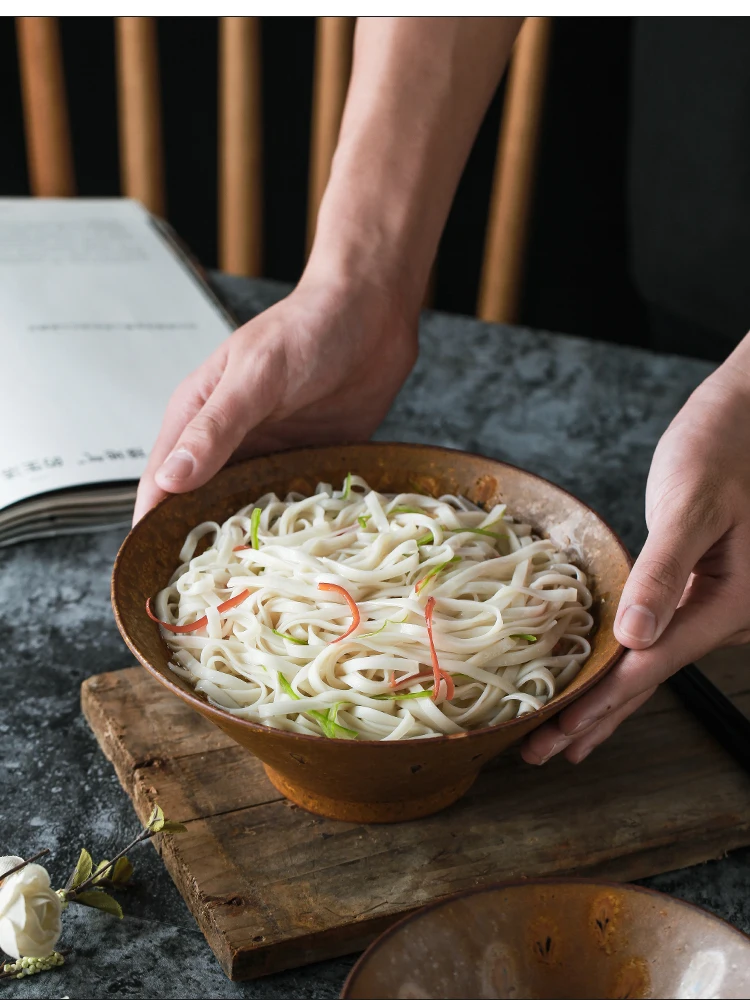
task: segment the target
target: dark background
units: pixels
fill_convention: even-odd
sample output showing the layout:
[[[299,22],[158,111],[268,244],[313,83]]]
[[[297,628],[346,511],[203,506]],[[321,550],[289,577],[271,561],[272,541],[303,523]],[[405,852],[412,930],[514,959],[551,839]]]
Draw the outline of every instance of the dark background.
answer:
[[[625,183],[632,20],[628,18],[555,18],[543,129],[520,322],[538,327],[626,343],[646,343],[644,311],[630,279],[627,257]],[[218,26],[216,18],[158,18],[169,220],[205,265],[216,265],[216,127]],[[314,18],[262,18],[265,169],[265,276],[294,282],[303,267],[314,32]],[[79,194],[107,196],[119,194],[113,19],[106,17],[60,18]],[[500,112],[500,91],[489,111],[468,164],[440,247],[434,304],[437,308],[470,314],[474,312]],[[13,18],[0,18],[0,149],[0,195],[28,194]]]

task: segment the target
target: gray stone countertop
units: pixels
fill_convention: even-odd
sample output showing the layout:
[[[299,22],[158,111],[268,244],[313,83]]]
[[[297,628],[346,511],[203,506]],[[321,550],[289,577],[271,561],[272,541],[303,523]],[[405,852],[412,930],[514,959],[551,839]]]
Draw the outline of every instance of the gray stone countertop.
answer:
[[[433,443],[471,450],[521,465],[568,488],[600,512],[635,551],[644,540],[643,494],[651,453],[663,429],[712,366],[702,362],[523,329],[494,327],[467,318],[428,313],[422,321],[420,360],[377,435],[378,439]],[[3,790],[0,853],[27,854],[50,847],[49,867],[55,884],[62,884],[83,845],[108,858],[138,830],[129,801],[79,712],[79,684],[89,675],[131,666],[132,659],[116,631],[109,606],[109,576],[122,531],[21,544],[0,553],[0,679],[0,778]],[[136,854],[138,886],[123,898],[126,918],[121,922],[91,909],[73,908],[66,913],[63,946],[73,950],[66,968],[1,986],[8,997],[130,998],[336,998],[353,958],[335,960],[246,983],[227,981],[154,850],[144,847]],[[740,851],[723,860],[650,879],[645,883],[703,905],[750,932],[750,851]],[[284,285],[220,277],[215,282],[239,318],[246,320],[285,293]]]

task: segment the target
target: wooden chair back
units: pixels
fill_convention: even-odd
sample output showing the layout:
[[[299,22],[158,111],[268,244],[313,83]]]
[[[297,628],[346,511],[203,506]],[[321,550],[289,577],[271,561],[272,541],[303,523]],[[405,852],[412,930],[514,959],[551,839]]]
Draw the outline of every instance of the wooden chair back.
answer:
[[[521,30],[510,63],[489,211],[477,311],[482,319],[511,323],[517,316],[550,34],[550,18],[529,17]],[[262,148],[260,28],[257,17],[221,17],[219,33],[219,89],[218,198],[219,266],[229,273],[251,276],[262,275]],[[155,17],[118,17],[115,25],[121,190],[160,216],[167,212],[159,89],[159,71]],[[70,196],[76,193],[71,138],[66,98],[58,19],[54,17],[17,17],[16,21],[24,117],[31,191],[36,196]],[[355,17],[318,17],[316,27],[307,230],[310,245],[338,136],[350,74]]]

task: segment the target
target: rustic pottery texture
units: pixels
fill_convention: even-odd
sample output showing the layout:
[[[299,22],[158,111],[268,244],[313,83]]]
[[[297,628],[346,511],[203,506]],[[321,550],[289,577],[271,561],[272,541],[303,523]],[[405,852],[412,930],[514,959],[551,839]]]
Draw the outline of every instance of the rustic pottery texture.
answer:
[[[569,998],[745,998],[750,996],[750,939],[726,922],[691,904],[639,887],[589,881],[552,879],[500,884],[435,903],[402,920],[373,943],[352,970],[341,994],[342,1000],[447,1000],[454,998]]]
[[[614,664],[623,651],[611,632],[617,605],[629,568],[629,556],[616,535],[593,511],[566,491],[532,474],[497,461],[447,449],[417,445],[380,443],[299,450],[253,460],[227,468],[199,490],[167,498],[139,522],[123,543],[113,572],[112,599],[117,625],[134,655],[157,679],[263,761],[271,781],[288,798],[307,809],[333,818],[362,822],[390,822],[418,818],[445,807],[467,792],[483,765],[587,690]],[[242,506],[271,490],[283,496],[292,489],[309,495],[319,481],[341,483],[349,470],[363,476],[372,487],[384,492],[416,490],[433,495],[458,492],[483,505],[505,502],[510,510],[565,547],[593,579],[595,626],[590,657],[573,683],[540,711],[483,730],[426,740],[385,742],[335,740],[278,731],[235,717],[214,708],[169,669],[170,654],[158,628],[144,613],[146,599],[165,586],[178,563],[178,554],[188,530],[204,520],[223,521]]]

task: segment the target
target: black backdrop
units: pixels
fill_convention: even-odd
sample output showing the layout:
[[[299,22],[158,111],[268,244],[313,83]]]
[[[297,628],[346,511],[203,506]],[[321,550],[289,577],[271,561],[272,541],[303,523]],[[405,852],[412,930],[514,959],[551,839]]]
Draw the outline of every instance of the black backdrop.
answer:
[[[628,272],[625,191],[631,25],[629,18],[556,18],[520,321],[533,326],[626,343],[645,343],[644,318]],[[163,99],[169,219],[204,264],[216,264],[216,176],[217,18],[174,17],[158,19]],[[262,18],[265,168],[265,275],[295,281],[303,265],[314,28],[313,18]],[[113,19],[102,17],[61,18],[64,55],[79,194],[117,195],[118,181]],[[464,314],[474,312],[485,219],[497,138],[501,93],[490,108],[465,172],[440,248],[435,306]],[[13,18],[0,18],[0,194],[28,194]]]

